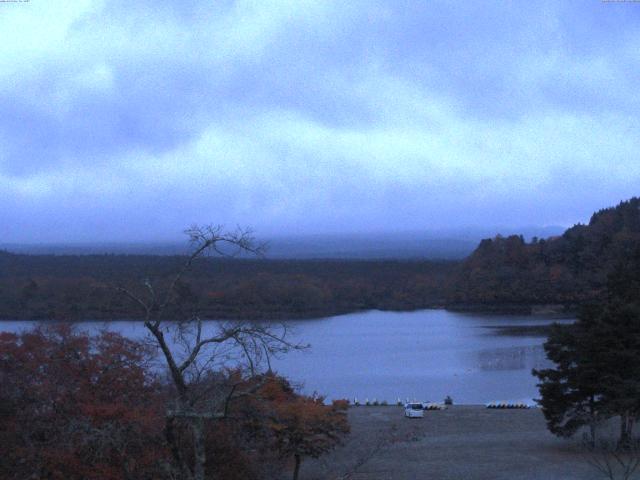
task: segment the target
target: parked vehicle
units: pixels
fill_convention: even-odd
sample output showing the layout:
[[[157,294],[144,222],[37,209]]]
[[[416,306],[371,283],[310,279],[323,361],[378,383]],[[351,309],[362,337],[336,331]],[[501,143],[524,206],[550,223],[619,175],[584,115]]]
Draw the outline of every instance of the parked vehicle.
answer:
[[[421,418],[424,416],[424,412],[422,403],[406,403],[405,406],[405,417],[410,418]]]

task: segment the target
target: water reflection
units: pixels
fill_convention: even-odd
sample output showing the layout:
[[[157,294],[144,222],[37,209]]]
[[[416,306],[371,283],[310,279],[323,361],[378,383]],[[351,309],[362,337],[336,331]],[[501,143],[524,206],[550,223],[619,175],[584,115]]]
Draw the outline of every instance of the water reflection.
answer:
[[[542,345],[532,345],[534,346],[514,347],[481,350],[477,352],[477,359],[478,369],[486,371],[509,370],[525,370],[528,372],[534,369],[546,368],[552,365],[546,358]]]
[[[395,401],[398,397],[437,401],[450,394],[457,403],[483,403],[498,399],[531,399],[537,397],[536,380],[531,374],[531,368],[544,368],[548,366],[542,346],[544,339],[537,327],[553,323],[553,318],[516,315],[485,315],[463,314],[439,310],[426,310],[414,312],[388,312],[372,311],[314,320],[286,322],[293,330],[292,340],[312,344],[308,351],[291,353],[271,362],[275,370],[300,384],[306,393],[319,392],[331,398],[372,399]],[[141,322],[120,321],[109,323],[82,323],[79,328],[94,330],[106,327],[132,337],[140,338],[147,335]],[[34,322],[0,322],[0,330],[16,331],[33,326]]]

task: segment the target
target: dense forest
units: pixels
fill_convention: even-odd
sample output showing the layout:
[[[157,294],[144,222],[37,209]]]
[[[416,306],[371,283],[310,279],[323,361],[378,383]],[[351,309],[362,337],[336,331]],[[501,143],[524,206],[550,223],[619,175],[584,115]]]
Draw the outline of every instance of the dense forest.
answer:
[[[563,235],[546,239],[533,239],[528,244],[521,236],[497,237],[482,241],[476,250],[460,266],[450,284],[448,304],[455,307],[486,308],[505,306],[528,308],[532,305],[543,304],[560,304],[570,309],[584,303],[599,299],[605,290],[607,276],[613,268],[634,254],[640,245],[640,199],[634,198],[614,207],[601,210],[593,214],[588,225],[579,224],[565,231]]]
[[[204,318],[258,318],[271,319],[316,317],[368,309],[409,310],[443,305],[446,297],[445,286],[457,263],[442,261],[268,260],[204,258],[199,261],[179,285],[180,305],[190,311],[197,310]],[[17,255],[0,252],[0,319],[110,319],[137,318],[141,312],[115,288],[123,284],[133,289],[147,278],[166,282],[185,260],[177,256],[111,255],[64,256],[42,255]]]
[[[316,317],[369,309],[406,310],[445,306],[456,309],[530,310],[532,305],[556,304],[572,311],[582,303],[601,297],[609,271],[640,246],[640,199],[634,198],[614,207],[601,210],[593,215],[588,225],[577,224],[560,236],[526,242],[522,236],[509,236],[483,240],[472,254],[462,262],[417,260],[286,260],[207,258],[201,259],[179,285],[180,305],[207,318],[279,319]],[[168,280],[181,264],[183,257],[152,255],[29,255],[0,252],[0,319],[108,319],[135,318],[140,314],[133,304],[116,290],[117,285],[140,286],[147,277],[160,282]]]

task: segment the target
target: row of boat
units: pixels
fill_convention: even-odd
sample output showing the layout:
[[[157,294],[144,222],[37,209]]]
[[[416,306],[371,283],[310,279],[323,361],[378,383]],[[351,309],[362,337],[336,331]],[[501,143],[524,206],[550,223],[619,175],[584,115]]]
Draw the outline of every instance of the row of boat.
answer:
[[[530,404],[526,402],[520,402],[498,401],[494,401],[486,404],[486,408],[493,409],[527,409],[535,407],[535,405]]]

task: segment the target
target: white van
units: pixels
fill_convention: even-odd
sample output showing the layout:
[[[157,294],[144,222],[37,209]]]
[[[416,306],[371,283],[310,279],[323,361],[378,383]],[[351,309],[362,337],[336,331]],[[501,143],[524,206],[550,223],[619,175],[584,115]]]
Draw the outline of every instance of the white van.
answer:
[[[410,418],[420,418],[424,417],[424,412],[423,407],[421,403],[406,403],[405,406],[405,417]]]

